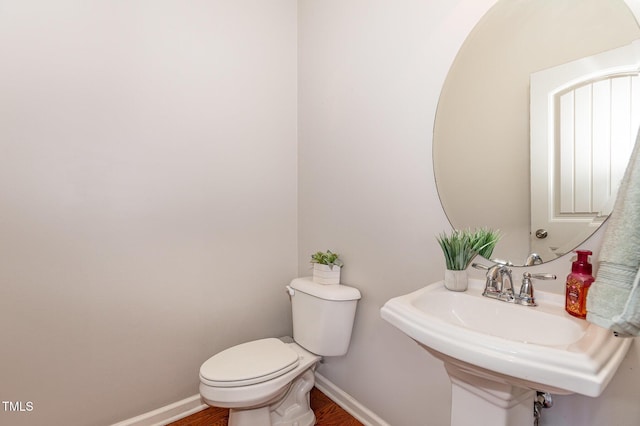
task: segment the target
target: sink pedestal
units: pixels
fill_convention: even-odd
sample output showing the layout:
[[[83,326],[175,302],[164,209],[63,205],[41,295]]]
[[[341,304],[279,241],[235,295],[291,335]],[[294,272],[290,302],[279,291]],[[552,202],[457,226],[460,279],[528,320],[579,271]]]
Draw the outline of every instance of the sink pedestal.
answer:
[[[452,383],[452,395],[451,426],[510,426],[533,425],[534,420],[533,409],[536,391],[511,385],[496,378],[455,365],[445,362],[445,367]]]

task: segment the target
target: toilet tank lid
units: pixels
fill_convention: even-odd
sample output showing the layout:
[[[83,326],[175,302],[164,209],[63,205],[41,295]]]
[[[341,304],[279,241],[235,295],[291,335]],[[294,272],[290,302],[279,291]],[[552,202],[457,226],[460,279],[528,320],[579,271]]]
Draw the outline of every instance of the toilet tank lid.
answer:
[[[359,290],[353,287],[341,284],[330,285],[326,285],[313,282],[312,277],[303,277],[292,280],[290,287],[296,290],[324,300],[344,301],[357,300],[361,298],[361,294]]]

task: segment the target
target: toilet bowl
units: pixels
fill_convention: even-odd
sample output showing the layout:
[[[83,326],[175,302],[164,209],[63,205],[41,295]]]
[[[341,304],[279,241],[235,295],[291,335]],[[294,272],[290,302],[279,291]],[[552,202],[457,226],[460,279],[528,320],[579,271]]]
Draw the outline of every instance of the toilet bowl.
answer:
[[[308,395],[315,382],[314,369],[321,357],[311,353],[295,343],[286,343],[280,339],[268,338],[246,343],[230,348],[214,356],[204,363],[200,370],[200,395],[207,404],[230,409],[229,418],[229,426],[294,426],[309,426],[315,424],[315,416],[309,406]]]
[[[324,285],[316,283],[310,278],[296,278],[286,287],[292,303],[293,338],[266,338],[240,344],[218,353],[203,363],[200,370],[200,395],[204,402],[212,406],[229,408],[229,426],[310,426],[315,424],[315,416],[309,405],[309,393],[315,382],[315,366],[322,356],[340,356],[346,354],[350,341],[357,303],[361,296],[357,289],[344,285]]]

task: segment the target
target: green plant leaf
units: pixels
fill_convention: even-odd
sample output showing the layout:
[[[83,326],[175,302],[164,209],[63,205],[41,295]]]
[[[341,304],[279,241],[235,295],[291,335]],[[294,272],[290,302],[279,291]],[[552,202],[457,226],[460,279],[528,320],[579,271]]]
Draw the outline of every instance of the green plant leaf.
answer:
[[[319,251],[311,255],[311,263],[316,263],[330,266],[332,270],[334,266],[342,267],[345,264],[339,258],[339,254],[331,252],[329,249],[325,252]]]
[[[443,251],[444,256],[447,269],[452,270],[465,270],[471,263],[474,257],[479,254],[484,257],[489,258],[500,237],[499,232],[486,228],[482,228],[475,231],[467,230],[453,230],[450,235],[442,233],[436,238]]]

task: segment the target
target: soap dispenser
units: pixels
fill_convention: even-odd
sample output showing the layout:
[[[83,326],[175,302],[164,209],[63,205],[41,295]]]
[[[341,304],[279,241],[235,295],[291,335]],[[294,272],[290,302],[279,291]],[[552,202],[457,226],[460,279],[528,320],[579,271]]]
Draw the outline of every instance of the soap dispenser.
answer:
[[[568,275],[566,285],[566,295],[565,308],[568,313],[579,318],[585,319],[587,314],[586,307],[586,299],[589,288],[594,280],[592,273],[592,266],[589,262],[589,256],[593,252],[586,250],[577,250],[577,260],[572,263],[572,272]]]

